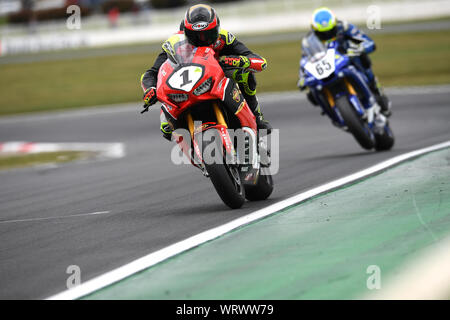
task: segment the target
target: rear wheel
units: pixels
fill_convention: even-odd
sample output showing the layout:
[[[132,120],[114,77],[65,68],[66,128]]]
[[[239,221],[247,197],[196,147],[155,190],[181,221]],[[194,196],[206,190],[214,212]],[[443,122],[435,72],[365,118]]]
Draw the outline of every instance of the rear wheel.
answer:
[[[253,201],[265,200],[270,196],[273,190],[273,179],[271,174],[269,174],[269,168],[263,167],[258,178],[257,184],[253,186],[245,186],[245,196],[248,200]]]
[[[375,147],[375,137],[369,127],[367,123],[362,120],[358,115],[356,111],[350,103],[347,96],[340,96],[336,101],[336,105],[345,123],[349,130],[362,148],[369,150]]]

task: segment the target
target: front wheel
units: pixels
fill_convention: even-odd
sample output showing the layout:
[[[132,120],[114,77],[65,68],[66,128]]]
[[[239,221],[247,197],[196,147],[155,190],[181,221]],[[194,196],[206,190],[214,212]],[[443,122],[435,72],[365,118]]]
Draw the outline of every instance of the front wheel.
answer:
[[[375,136],[376,140],[375,149],[378,151],[384,151],[389,150],[393,147],[395,140],[393,133],[388,123],[384,126],[384,130],[382,134],[376,134]]]
[[[366,122],[362,120],[356,112],[356,111],[350,103],[347,96],[340,96],[336,101],[336,105],[345,123],[349,130],[362,148],[369,150],[375,147],[375,137]]]
[[[226,164],[212,164],[210,165],[205,165],[207,171],[213,184],[216,191],[222,200],[226,205],[232,209],[236,209],[241,208],[245,201],[245,190],[242,183],[240,179],[239,173],[237,168],[229,166]]]
[[[226,163],[226,157],[223,157],[222,163],[212,163],[210,164],[204,163],[206,170],[207,171],[216,191],[224,203],[230,208],[235,209],[241,208],[245,201],[245,190],[241,180],[238,168],[234,165],[230,165]],[[215,143],[205,139],[203,142],[204,152],[209,143]],[[218,150],[222,150],[223,147],[220,139],[215,139],[219,145]]]
[[[271,194],[273,190],[273,179],[271,174],[269,174],[269,168],[263,167],[258,178],[256,185],[252,186],[246,186],[245,191],[245,196],[248,200],[253,201],[258,201],[267,199]]]

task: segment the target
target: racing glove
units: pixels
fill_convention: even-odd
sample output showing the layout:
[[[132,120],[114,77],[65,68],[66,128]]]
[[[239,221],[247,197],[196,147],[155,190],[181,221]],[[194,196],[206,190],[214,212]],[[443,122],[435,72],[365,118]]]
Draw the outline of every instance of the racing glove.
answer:
[[[143,107],[144,108],[142,112],[141,110],[141,113],[144,113],[148,111],[149,107],[157,102],[156,89],[155,87],[151,87],[146,90],[145,91],[143,97],[144,104]]]
[[[352,43],[350,43],[348,49],[347,47],[346,55],[350,57],[360,56],[365,50],[363,43],[358,44]]]
[[[154,87],[150,87],[144,92],[143,99],[146,106],[150,106],[156,103],[157,101],[156,88]]]
[[[300,91],[304,91],[307,88],[305,84],[305,74],[302,68],[299,68],[299,72],[298,77],[299,75],[299,80],[297,82],[297,86]]]
[[[305,78],[304,77],[300,78],[297,82],[297,86],[300,91],[304,91],[307,88],[305,84]]]
[[[244,56],[236,56],[230,55],[232,56],[224,56],[220,57],[219,62],[222,67],[229,68],[237,68],[244,69],[248,68],[251,64],[250,59]]]

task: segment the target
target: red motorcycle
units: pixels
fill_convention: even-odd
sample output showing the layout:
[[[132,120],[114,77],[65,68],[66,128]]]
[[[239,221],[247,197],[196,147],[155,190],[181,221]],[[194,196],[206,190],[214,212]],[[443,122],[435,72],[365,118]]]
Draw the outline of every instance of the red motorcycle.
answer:
[[[253,201],[267,199],[273,191],[273,181],[269,170],[270,162],[268,156],[260,157],[260,139],[257,132],[255,118],[235,82],[227,77],[214,55],[214,50],[208,47],[194,47],[186,41],[175,42],[166,42],[163,47],[168,54],[168,59],[161,67],[158,75],[157,96],[162,105],[162,109],[174,131],[172,137],[193,165],[201,170],[205,176],[210,178],[218,194],[225,204],[233,209],[242,207],[246,199]],[[185,134],[179,134],[184,130]]]

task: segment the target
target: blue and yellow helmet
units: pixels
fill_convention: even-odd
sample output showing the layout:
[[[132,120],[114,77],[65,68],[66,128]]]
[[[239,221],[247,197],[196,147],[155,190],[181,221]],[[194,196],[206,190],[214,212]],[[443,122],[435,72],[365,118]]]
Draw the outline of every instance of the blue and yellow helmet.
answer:
[[[315,10],[312,15],[311,21],[311,25],[312,29],[317,36],[322,40],[329,40],[336,37],[337,25],[337,20],[335,14],[329,9],[325,7],[322,7]]]

